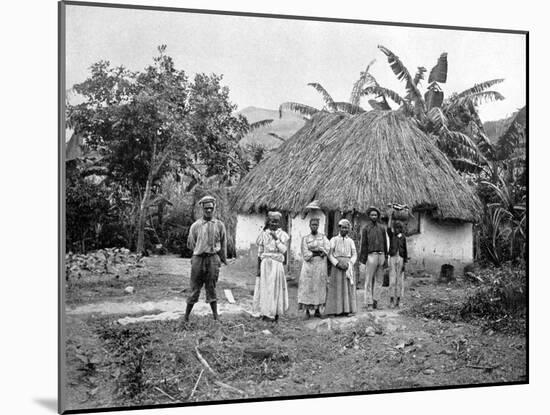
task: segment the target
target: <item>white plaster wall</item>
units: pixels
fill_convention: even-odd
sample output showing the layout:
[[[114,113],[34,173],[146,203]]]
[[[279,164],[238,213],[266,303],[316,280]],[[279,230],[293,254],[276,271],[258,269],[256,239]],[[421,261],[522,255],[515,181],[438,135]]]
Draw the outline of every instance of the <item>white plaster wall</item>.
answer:
[[[265,215],[253,213],[253,214],[237,214],[236,237],[236,248],[237,252],[248,251],[251,247],[255,246],[256,240],[265,224]]]
[[[418,269],[424,269],[431,273],[438,274],[440,270],[441,265],[447,263],[453,265],[456,273],[462,273],[464,266],[473,262],[473,228],[471,223],[439,222],[435,221],[429,215],[422,214],[420,224],[420,233],[407,237],[407,242],[411,267]]]
[[[310,233],[309,222],[311,218],[319,218],[320,221],[319,226],[319,231],[323,233],[325,228],[326,215],[320,210],[315,209],[315,210],[309,212],[306,217],[302,219],[302,215],[300,214],[291,219],[291,241],[290,248],[291,258],[302,260],[301,251],[301,242],[302,238]]]

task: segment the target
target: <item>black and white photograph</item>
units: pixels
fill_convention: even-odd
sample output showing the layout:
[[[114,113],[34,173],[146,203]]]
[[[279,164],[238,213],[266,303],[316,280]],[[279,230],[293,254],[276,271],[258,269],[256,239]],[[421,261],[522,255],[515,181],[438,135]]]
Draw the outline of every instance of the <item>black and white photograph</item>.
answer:
[[[60,45],[60,273],[59,278],[60,340],[59,407],[61,412],[215,404],[473,387],[528,384],[528,223],[528,30],[440,26],[320,17],[204,10],[136,7],[69,2],[59,2]]]

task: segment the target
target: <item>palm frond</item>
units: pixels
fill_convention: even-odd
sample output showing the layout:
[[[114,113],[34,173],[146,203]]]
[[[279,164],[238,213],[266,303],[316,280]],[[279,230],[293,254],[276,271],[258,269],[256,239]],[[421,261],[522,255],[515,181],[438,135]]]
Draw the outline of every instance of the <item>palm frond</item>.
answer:
[[[385,100],[383,101],[378,101],[374,99],[369,99],[371,100],[368,100],[369,105],[375,110],[379,110],[384,111],[391,110],[391,108]]]
[[[308,83],[308,86],[312,86],[315,90],[321,94],[326,105],[330,111],[334,111],[336,110],[334,101],[332,97],[331,96],[321,84],[317,83]]]
[[[473,94],[477,93],[482,92],[495,85],[504,81],[504,79],[492,79],[494,80],[490,80],[476,84],[472,87],[465,90],[461,92],[456,95],[456,98],[460,98]]]
[[[253,131],[261,128],[271,124],[274,120],[272,119],[265,119],[250,124],[248,130],[248,132],[252,132]]]
[[[500,206],[507,206],[511,205],[511,196],[509,191],[507,187],[503,183],[501,178],[501,186],[497,186],[497,185],[491,182],[487,181],[481,181],[481,185],[482,184],[493,190],[493,191],[498,197]]]
[[[484,167],[475,161],[463,158],[458,158],[448,157],[450,161],[455,169],[461,172],[476,173],[480,172]]]
[[[447,79],[448,64],[447,59],[447,53],[442,53],[438,59],[438,61],[435,66],[431,69],[430,74],[428,79],[428,83],[437,82],[445,83]]]
[[[394,91],[387,88],[382,87],[378,86],[369,86],[363,90],[362,95],[375,95],[378,97],[385,97],[389,98],[397,104],[402,105],[405,103],[405,99],[398,94]]]
[[[444,94],[436,83],[432,83],[428,88],[427,92],[426,92],[424,97],[426,104],[427,109],[430,110],[433,108],[442,106],[444,98]]]
[[[277,139],[283,142],[287,140],[286,139],[275,133],[271,132],[269,132],[268,135]]]
[[[336,102],[334,103],[336,111],[343,112],[354,115],[355,114],[357,114],[365,112],[365,110],[359,106],[346,102]]]
[[[481,91],[477,92],[474,92],[464,96],[458,97],[453,100],[452,105],[456,105],[473,106],[475,107],[485,102],[491,102],[503,100],[505,99],[503,95],[498,92],[494,91]]]
[[[366,67],[365,71],[361,72],[360,76],[353,86],[349,101],[353,105],[360,105],[361,92],[364,87],[369,83],[376,82],[373,77],[369,73],[370,67],[374,64],[376,60],[374,58]]]
[[[415,86],[418,86],[419,82],[425,78],[424,74],[427,72],[427,69],[423,67],[418,67],[418,68],[413,81]]]
[[[380,44],[378,47],[387,57],[389,63],[392,70],[399,80],[404,80],[406,83],[407,96],[410,97],[423,111],[425,104],[422,96],[416,85],[414,84],[414,80],[405,66],[401,61],[400,58],[391,51]]]
[[[380,87],[380,85],[372,74],[368,73],[366,75],[367,79],[366,84],[368,86],[375,86]],[[380,105],[381,103],[381,109],[384,110],[391,110],[391,107],[388,102],[385,96],[383,95],[379,96],[380,99],[381,97]],[[360,94],[362,97],[363,93],[361,90]]]
[[[282,112],[287,111],[296,112],[309,118],[320,111],[316,108],[304,104],[293,102],[284,102],[279,107],[279,117],[282,118]]]
[[[471,122],[470,126],[477,140],[476,144],[485,157],[489,158],[492,160],[494,159],[496,151],[495,152],[495,147],[488,137],[485,133],[482,126],[481,127],[475,122]]]
[[[429,120],[434,126],[435,130],[438,131],[442,129],[443,128],[447,127],[448,123],[448,119],[447,118],[443,112],[440,107],[435,107],[428,111],[427,116]]]
[[[477,146],[468,135],[457,131],[450,130],[446,127],[444,127],[440,130],[439,137],[439,142],[440,148],[448,154],[450,158],[463,159],[469,160],[480,165],[487,164],[487,161]]]

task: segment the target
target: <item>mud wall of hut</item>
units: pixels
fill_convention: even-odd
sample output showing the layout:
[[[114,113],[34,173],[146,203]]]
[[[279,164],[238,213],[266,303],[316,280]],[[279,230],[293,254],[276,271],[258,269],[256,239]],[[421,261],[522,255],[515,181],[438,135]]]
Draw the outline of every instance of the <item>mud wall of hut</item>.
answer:
[[[473,229],[471,223],[464,223],[437,221],[432,218],[428,215],[422,214],[420,222],[420,233],[408,237],[408,248],[410,260],[410,268],[413,270],[424,270],[437,276],[442,264],[452,264],[455,268],[455,272],[461,274],[465,265],[473,263]]]
[[[252,214],[237,214],[236,235],[236,245],[237,255],[239,256],[252,254],[253,255],[257,255],[256,239],[263,228],[265,224],[265,215],[252,213]],[[250,250],[254,250],[253,254]]]

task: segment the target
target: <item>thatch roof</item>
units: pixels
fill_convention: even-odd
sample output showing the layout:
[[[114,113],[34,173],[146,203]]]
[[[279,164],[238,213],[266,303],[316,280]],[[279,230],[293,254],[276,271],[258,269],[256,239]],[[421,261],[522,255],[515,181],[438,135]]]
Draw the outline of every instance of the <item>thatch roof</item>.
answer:
[[[293,136],[280,146],[277,151],[247,174],[236,188],[233,200],[234,208],[242,212],[259,211],[265,209],[276,209],[298,213],[313,199],[317,200],[323,209],[330,210],[365,212],[372,205],[383,208],[390,202],[404,203],[413,208],[431,208],[435,217],[443,219],[456,219],[466,221],[477,221],[480,203],[473,191],[458,174],[446,157],[436,146],[431,138],[418,129],[412,120],[398,111],[371,111],[354,116],[338,113],[317,115]]]

